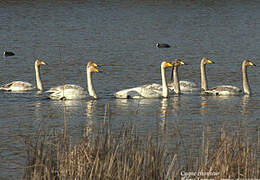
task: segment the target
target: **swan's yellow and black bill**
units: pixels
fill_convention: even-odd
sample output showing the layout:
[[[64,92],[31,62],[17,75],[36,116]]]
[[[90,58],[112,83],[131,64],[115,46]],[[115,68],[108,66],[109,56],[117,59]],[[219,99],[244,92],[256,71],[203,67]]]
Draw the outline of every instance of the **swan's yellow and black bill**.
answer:
[[[43,65],[49,65],[47,63],[41,60],[40,59],[40,64]]]
[[[214,64],[215,62],[209,59],[207,59],[207,63],[211,63]]]
[[[168,68],[169,67],[173,66],[174,65],[168,62],[167,63]]]
[[[181,60],[180,63],[182,65],[188,65],[188,64]]]
[[[248,63],[249,66],[255,66],[257,65],[252,62],[250,60]]]
[[[183,61],[184,60],[179,59],[175,59],[175,61],[174,59],[172,63],[173,65],[174,66],[186,65],[188,64]]]
[[[99,69],[95,68],[94,67],[94,72],[101,72]]]

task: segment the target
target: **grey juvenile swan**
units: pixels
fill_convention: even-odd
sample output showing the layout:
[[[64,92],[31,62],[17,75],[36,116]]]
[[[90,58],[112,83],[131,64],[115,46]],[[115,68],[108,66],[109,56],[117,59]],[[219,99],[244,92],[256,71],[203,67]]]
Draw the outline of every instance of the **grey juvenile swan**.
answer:
[[[239,88],[234,86],[228,85],[220,85],[222,86],[217,86],[208,90],[207,90],[203,93],[207,94],[221,96],[238,95],[242,93],[242,90]],[[248,60],[244,60],[242,63],[242,76],[243,88],[244,94],[250,95],[251,94],[251,90],[248,79],[247,72],[247,67],[250,66],[256,66],[254,63]],[[205,79],[204,82],[206,82]]]
[[[0,88],[0,90],[2,90],[16,92],[20,92],[24,91],[35,90],[36,88],[32,84],[28,82],[18,81],[13,81],[13,82],[3,85]],[[36,59],[35,64],[35,70],[36,78],[37,89],[43,91],[43,87],[40,76],[40,67],[41,65],[45,65],[48,64],[43,61],[38,59]]]
[[[179,94],[185,89],[182,87],[183,83],[184,82],[189,82],[187,81],[179,81],[178,68],[178,67],[182,65],[186,65],[188,64],[179,59],[175,59],[177,60],[173,61],[172,73],[171,74],[171,79],[173,79],[173,83],[169,84],[168,86],[170,90],[177,94]]]

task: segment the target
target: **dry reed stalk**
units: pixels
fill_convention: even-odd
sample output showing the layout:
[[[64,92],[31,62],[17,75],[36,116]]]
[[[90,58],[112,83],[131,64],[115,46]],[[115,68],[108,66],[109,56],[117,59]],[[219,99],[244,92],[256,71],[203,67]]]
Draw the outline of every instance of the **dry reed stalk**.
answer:
[[[72,146],[68,139],[64,140],[64,135],[57,136],[49,135],[45,132],[39,133],[40,136],[26,141],[26,146],[28,155],[25,179],[104,179],[123,180],[138,179],[180,179],[181,170],[188,172],[195,172],[198,174],[206,171],[209,174],[199,176],[202,178],[212,178],[216,179],[227,178],[255,178],[259,177],[259,153],[258,155],[259,141],[257,146],[253,146],[248,140],[247,134],[235,133],[231,136],[223,130],[219,139],[215,142],[210,142],[208,132],[203,133],[202,152],[199,156],[200,162],[190,161],[190,165],[184,164],[178,164],[178,159],[182,156],[176,152],[168,152],[166,147],[155,142],[151,136],[144,140],[140,140],[137,136],[133,128],[125,128],[117,135],[113,135],[111,131],[107,129],[103,129],[101,134],[97,134],[90,137],[84,136],[79,144]],[[103,128],[108,128],[105,122]],[[197,166],[192,165],[197,162]],[[189,159],[195,159],[191,157]]]

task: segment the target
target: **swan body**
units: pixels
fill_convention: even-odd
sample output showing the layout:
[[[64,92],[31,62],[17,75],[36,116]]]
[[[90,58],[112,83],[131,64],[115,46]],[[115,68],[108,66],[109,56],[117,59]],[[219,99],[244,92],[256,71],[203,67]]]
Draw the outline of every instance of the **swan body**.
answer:
[[[1,90],[7,91],[18,92],[34,90],[36,89],[36,87],[32,85],[32,84],[28,82],[18,81],[14,81],[7,84],[1,86],[0,89]],[[43,90],[43,86],[40,77],[40,66],[42,65],[46,65],[48,64],[43,61],[38,59],[35,62],[35,71],[36,77],[37,89],[42,91]]]
[[[196,83],[188,81],[179,81],[180,86],[180,90],[182,93],[189,92],[199,91],[200,89]],[[169,83],[168,86],[169,90],[174,92],[174,86],[173,84],[175,83]]]
[[[49,98],[55,100],[74,100],[83,99],[87,97],[88,97],[87,92],[85,89],[77,85],[71,84],[67,84],[58,86],[52,88],[45,92],[49,93]],[[97,68],[97,64],[93,63],[95,62],[90,61],[87,65],[86,70],[87,78],[88,90],[89,96],[90,96],[96,99],[98,98],[95,92],[92,82],[92,73],[95,72],[100,72]]]
[[[168,89],[165,74],[165,69],[171,66],[172,66],[172,64],[166,61],[163,61],[161,64],[161,69],[162,85],[156,84],[151,84],[143,85],[138,87],[122,90],[117,92],[113,94],[115,97],[116,98],[121,98],[126,99],[131,98],[135,99],[146,98],[158,98],[162,97],[167,98],[168,96]]]
[[[11,82],[7,84],[1,86],[0,89],[0,90],[11,91],[26,91],[33,90],[35,89],[35,85],[34,87],[31,83],[27,82],[19,81],[14,81],[12,82]]]
[[[119,91],[115,93],[114,92],[114,96],[117,98],[124,99],[132,99],[149,98],[158,98],[162,97],[162,86],[158,84],[146,84],[148,85],[143,85],[138,87],[132,88],[127,89]]]
[[[207,94],[219,96],[226,96],[235,95],[239,95],[243,92],[245,93],[243,94],[251,94],[251,90],[248,79],[247,74],[247,67],[250,66],[256,66],[254,63],[248,60],[244,60],[242,63],[242,77],[243,87],[243,91],[239,88],[234,86],[229,85],[225,85],[217,86],[215,87],[205,91],[204,93]]]
[[[52,99],[58,100],[65,99],[69,100],[76,99],[83,99],[87,97],[87,92],[81,86],[70,84],[67,84],[63,85],[52,88],[46,92],[50,93],[49,98]]]
[[[238,95],[243,91],[239,88],[234,86],[228,85],[224,85],[220,86],[217,86],[213,88],[211,88],[211,89],[204,92],[206,94],[210,94],[218,96],[223,96],[234,95]]]

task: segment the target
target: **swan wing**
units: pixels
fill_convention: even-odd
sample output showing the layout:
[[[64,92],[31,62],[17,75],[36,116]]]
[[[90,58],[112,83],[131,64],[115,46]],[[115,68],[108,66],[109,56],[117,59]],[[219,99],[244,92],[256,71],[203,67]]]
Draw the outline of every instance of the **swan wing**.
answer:
[[[35,88],[31,83],[20,81],[13,81],[13,82],[6,84],[0,87],[0,90],[13,91],[25,91],[34,90]]]
[[[69,100],[78,99],[82,99],[87,97],[87,92],[81,87],[77,85],[69,84],[64,84],[66,85],[57,86],[52,88],[45,92],[50,93],[49,97],[50,99],[59,100],[64,99]]]
[[[225,96],[232,95],[238,95],[243,91],[239,88],[234,86],[228,85],[220,85],[222,86],[217,86],[213,88],[212,88],[209,90],[205,91],[205,94],[218,95],[223,96],[227,95]]]
[[[118,98],[122,98],[124,99],[129,98],[133,99],[146,98],[156,98],[161,97],[162,91],[159,89],[162,89],[161,85],[157,84],[147,84],[149,85],[145,85],[138,87],[122,90],[115,93],[114,94],[115,97]]]
[[[200,91],[200,89],[196,83],[188,81],[179,81],[181,93],[182,92],[186,93],[185,92]],[[170,83],[169,82],[168,87],[170,91],[170,92],[174,92],[174,83]]]
[[[199,91],[200,89],[196,83],[188,81],[180,81],[180,88],[181,92],[188,92],[195,91]]]

